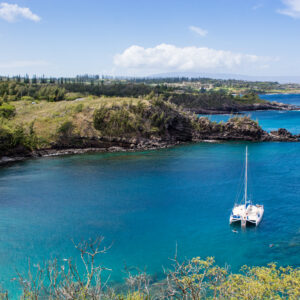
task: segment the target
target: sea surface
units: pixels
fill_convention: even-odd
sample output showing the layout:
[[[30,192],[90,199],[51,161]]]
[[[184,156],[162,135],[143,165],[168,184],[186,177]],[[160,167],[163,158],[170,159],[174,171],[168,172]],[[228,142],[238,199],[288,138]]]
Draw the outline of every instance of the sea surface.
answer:
[[[253,120],[257,120],[264,130],[269,132],[275,130],[279,128],[285,128],[294,134],[300,134],[300,111],[296,110],[294,111],[259,111],[243,112],[243,114],[248,116],[252,118]],[[259,95],[262,99],[270,101],[275,101],[288,104],[292,104],[300,107],[300,94],[268,94],[266,95]],[[218,122],[223,121],[225,122],[234,115],[230,114],[224,114],[218,115],[198,115],[208,117],[212,121]]]
[[[111,282],[120,282],[125,278],[124,267],[137,267],[148,272],[158,279],[162,276],[163,267],[169,267],[177,245],[179,258],[185,258],[214,256],[220,266],[230,265],[233,271],[238,271],[242,265],[264,265],[274,261],[281,265],[300,266],[300,143],[203,143],[186,145],[162,150],[132,153],[90,154],[28,160],[0,169],[0,282],[10,290],[13,296],[17,294],[16,285],[11,279],[16,276],[16,270],[23,272],[27,267],[29,258],[33,269],[35,265],[56,257],[60,263],[66,258],[73,257],[75,261],[79,256],[72,243],[101,235],[105,236],[105,244],[113,247],[97,261],[112,270]],[[249,193],[254,202],[265,205],[265,215],[259,227],[252,227],[245,230],[235,226],[236,234],[228,223],[231,209],[241,188],[245,149],[246,144],[249,149]],[[294,133],[300,133],[300,112],[256,112],[250,114],[256,117],[266,130],[285,126]],[[280,96],[280,101],[291,101],[300,103],[300,95]]]

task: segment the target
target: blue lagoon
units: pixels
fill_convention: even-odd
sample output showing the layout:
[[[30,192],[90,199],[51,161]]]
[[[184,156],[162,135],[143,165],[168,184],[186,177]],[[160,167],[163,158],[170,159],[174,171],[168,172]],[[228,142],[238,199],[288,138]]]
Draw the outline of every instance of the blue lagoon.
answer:
[[[180,257],[214,256],[219,265],[229,264],[234,272],[244,265],[263,265],[275,261],[282,265],[300,266],[300,234],[300,144],[296,143],[243,143],[204,143],[185,145],[163,150],[132,153],[90,154],[29,160],[0,169],[0,279],[4,286],[14,289],[14,283],[9,280],[15,276],[15,269],[26,270],[29,257],[33,264],[52,258],[78,257],[70,239],[77,241],[104,235],[108,244],[114,242],[111,250],[99,259],[102,264],[112,269],[112,281],[119,282],[124,278],[123,265],[146,268],[149,273],[159,278],[162,273],[162,267],[170,264],[168,259],[174,255],[176,242]],[[241,178],[246,144],[249,148],[249,196],[265,206],[265,215],[259,227],[233,233],[228,219]],[[265,129],[270,130],[277,121],[295,133],[299,133],[299,115],[292,117],[296,112],[254,112]],[[277,114],[287,118],[275,121]]]

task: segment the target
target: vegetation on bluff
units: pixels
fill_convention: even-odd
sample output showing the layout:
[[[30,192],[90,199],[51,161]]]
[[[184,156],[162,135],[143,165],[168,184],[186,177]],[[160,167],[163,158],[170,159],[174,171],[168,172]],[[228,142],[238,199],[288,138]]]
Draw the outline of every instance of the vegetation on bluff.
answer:
[[[214,92],[207,92],[198,94],[194,93],[168,93],[168,100],[187,109],[195,111],[199,111],[203,110],[212,111],[216,110],[217,111],[238,111],[247,106],[255,104],[262,104],[267,103],[267,101],[261,100],[258,95],[252,92],[244,95],[238,95],[234,96],[230,94],[223,91],[218,91]]]
[[[152,86],[144,84],[110,82],[105,84],[102,81],[97,84],[87,84],[79,82],[73,82],[65,81],[54,83],[50,82],[44,83],[20,82],[12,80],[10,81],[0,81],[0,100],[5,102],[10,101],[28,100],[26,101],[44,100],[54,102],[64,100],[74,100],[77,98],[83,97],[91,95],[99,97],[99,96],[118,97],[135,97],[147,95],[152,91],[157,94],[161,94],[168,89],[165,85]],[[174,90],[171,87],[170,90]]]
[[[34,268],[29,267],[28,271],[24,273],[18,272],[16,279],[19,283],[22,294],[22,299],[34,300],[39,299],[74,299],[133,300],[185,299],[189,300],[214,299],[300,299],[300,268],[279,267],[274,263],[261,267],[251,267],[243,266],[239,273],[231,273],[228,267],[221,267],[215,264],[214,258],[210,257],[203,259],[199,257],[180,261],[176,255],[172,261],[172,266],[164,271],[163,277],[158,281],[153,279],[149,274],[132,269],[125,269],[127,276],[123,285],[116,286],[109,282],[109,275],[112,271],[98,263],[98,257],[107,252],[111,246],[103,246],[103,238],[99,237],[95,240],[74,244],[81,257],[81,263],[76,263],[70,258],[61,263],[57,260],[51,261],[44,266],[38,265]],[[0,295],[1,299],[9,299],[9,293],[4,290]]]
[[[13,105],[6,103],[2,103],[2,104],[0,103],[1,104],[0,107],[0,117],[7,118],[7,119],[11,118],[15,115],[16,111],[15,107]]]
[[[154,84],[147,82],[117,81],[83,78],[69,79],[21,78],[17,77],[13,79],[4,79],[0,80],[0,156],[22,153],[28,153],[33,150],[55,148],[109,148],[109,146],[119,146],[134,149],[157,147],[163,142],[168,145],[180,142],[193,141],[207,139],[233,139],[258,140],[267,135],[253,123],[247,121],[247,126],[233,126],[232,122],[216,125],[208,121],[199,120],[192,112],[207,111],[238,111],[246,107],[260,105],[265,105],[264,101],[260,100],[257,94],[253,92],[243,95],[234,96],[228,92],[199,90],[189,88],[182,90],[164,83]],[[294,138],[289,136],[290,141]]]
[[[165,102],[159,98],[149,99],[123,98],[110,98],[106,97],[94,98],[89,97],[78,101],[61,101],[57,102],[39,101],[35,102],[21,101],[14,102],[15,114],[12,118],[0,118],[0,138],[2,142],[0,154],[9,154],[10,150],[56,148],[85,148],[87,143],[93,147],[102,147],[101,139],[121,138],[127,140],[132,139],[131,143],[136,144],[141,138],[146,140],[157,139],[166,141],[191,140],[191,131],[187,138],[177,130],[178,126],[192,131],[191,117],[173,104]]]
[[[107,81],[101,80],[95,81],[74,81],[71,79],[50,80],[42,79],[39,81],[27,78],[22,80],[18,79],[0,81],[0,102],[17,101],[23,100],[28,101],[33,101],[44,100],[52,102],[67,100],[74,100],[78,98],[89,96],[126,97],[143,98],[149,94],[159,96],[164,100],[180,105],[188,109],[198,109],[221,110],[224,108],[242,109],[243,105],[247,105],[257,103],[264,103],[264,101],[260,100],[256,92],[249,90],[246,93],[247,96],[233,96],[233,92],[225,89],[209,90],[202,88],[196,88],[171,86],[166,82],[161,82],[157,84],[152,84],[140,82],[124,81]]]
[[[123,136],[140,138],[138,137],[150,138],[155,136],[164,139],[171,138],[169,130],[173,129],[175,132],[177,123],[181,123],[192,128],[191,119],[186,114],[173,104],[164,101],[160,98],[149,98],[146,100],[138,100],[134,103],[131,101],[123,103],[117,106],[108,107],[107,105],[103,105],[94,112],[94,127],[106,136]]]
[[[218,124],[210,121],[206,118],[199,118],[194,114],[170,101],[166,101],[163,96],[157,96],[153,93],[145,97],[136,98],[122,97],[91,97],[80,98],[75,101],[60,101],[54,102],[43,100],[30,101],[24,100],[3,103],[0,107],[0,131],[0,155],[29,154],[32,150],[43,149],[90,148],[100,148],[107,149],[114,146],[133,149],[147,149],[176,144],[181,142],[198,141],[206,139],[229,140],[271,140],[271,136],[262,130],[257,123],[246,117],[234,119],[227,122]],[[286,135],[280,140],[295,140],[294,136]]]
[[[38,144],[37,138],[31,126],[29,127],[27,131],[21,126],[17,125],[17,126],[13,128],[6,125],[2,123],[0,118],[0,155],[4,153],[4,154],[8,155],[21,154],[25,154],[37,148]]]

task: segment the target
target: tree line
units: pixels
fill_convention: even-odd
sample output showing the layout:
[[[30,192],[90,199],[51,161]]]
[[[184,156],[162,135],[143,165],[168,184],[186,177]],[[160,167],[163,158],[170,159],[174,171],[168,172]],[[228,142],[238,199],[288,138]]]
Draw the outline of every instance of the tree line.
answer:
[[[192,89],[180,90],[175,87],[171,87],[165,84],[151,84],[130,82],[102,81],[86,83],[82,82],[72,83],[63,81],[59,83],[31,83],[19,82],[14,80],[0,81],[0,107],[2,103],[23,100],[33,101],[40,100],[52,101],[71,100],[92,95],[98,97],[102,96],[113,97],[134,97],[136,98],[150,96],[150,98],[160,97],[162,99],[182,106],[186,108],[217,108],[221,106],[234,106],[238,105],[240,101],[250,101],[254,102],[259,100],[257,93],[251,92],[243,96],[237,95],[233,95],[229,92],[225,90],[221,90],[215,91],[211,90],[207,91],[203,89],[197,91]]]
[[[152,91],[156,94],[161,94],[167,91],[173,90],[175,88],[169,88],[165,85],[155,85],[155,86],[143,84],[131,83],[109,82],[100,81],[96,84],[90,82],[89,84],[81,82],[72,83],[63,81],[58,83],[33,83],[19,82],[15,80],[4,81],[0,81],[0,101],[6,102],[10,101],[27,100],[40,100],[55,101],[66,100],[66,95],[69,93],[78,93],[84,96],[92,95],[97,96],[107,96],[130,97],[137,97],[150,94]]]

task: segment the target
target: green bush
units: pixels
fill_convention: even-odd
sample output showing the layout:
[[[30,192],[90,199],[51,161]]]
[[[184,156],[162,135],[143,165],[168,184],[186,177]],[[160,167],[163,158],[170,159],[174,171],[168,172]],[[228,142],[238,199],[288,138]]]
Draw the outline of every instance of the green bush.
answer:
[[[142,116],[134,112],[130,104],[126,104],[110,108],[103,106],[96,110],[95,109],[93,120],[94,125],[95,129],[99,130],[103,135],[112,136],[118,136],[123,135],[130,136],[138,134],[143,128],[143,123]]]
[[[30,125],[29,131],[31,132],[27,133],[22,126],[17,126],[16,128],[12,129],[4,126],[0,127],[0,152],[10,151],[14,151],[16,148],[20,147],[24,149],[31,150],[37,147],[38,143],[38,141],[33,129],[33,125]]]
[[[99,109],[95,110],[93,118],[93,122],[95,129],[100,130],[98,131],[103,131],[105,128],[106,127],[105,120],[109,111],[109,110],[107,107],[103,106],[102,105]]]
[[[284,299],[300,299],[300,269],[291,267],[279,267],[274,263],[261,267],[251,267],[243,266],[239,273],[232,273],[227,266],[222,268],[216,264],[213,256],[202,259],[198,257],[181,261],[175,256],[171,267],[164,270],[164,276],[158,281],[145,272],[135,271],[131,267],[127,272],[124,283],[113,285],[109,280],[112,271],[99,263],[99,258],[111,247],[103,245],[103,236],[96,239],[74,244],[85,267],[82,272],[75,260],[70,258],[61,263],[58,259],[47,262],[44,266],[37,264],[34,269],[29,265],[27,273],[17,273],[17,277],[22,293],[21,299],[46,299],[50,300],[71,299],[91,300],[95,299],[116,300],[178,300],[231,299],[235,300]],[[0,299],[8,299],[7,292],[3,291],[0,295]],[[105,276],[104,271],[109,273]]]
[[[12,105],[5,103],[0,106],[0,117],[9,118],[13,118],[11,117],[15,116],[16,112],[16,108]]]
[[[80,93],[78,93],[68,92],[70,93],[66,93],[65,96],[65,100],[72,101],[76,99],[84,97],[84,95]]]
[[[63,137],[71,137],[73,134],[74,128],[75,128],[72,122],[70,121],[65,121],[65,122],[61,124],[57,131],[60,136]]]
[[[163,127],[165,124],[165,122],[166,120],[164,111],[160,112],[162,113],[156,113],[152,114],[151,119],[152,126],[159,128]]]
[[[159,108],[164,108],[165,106],[165,101],[164,101],[162,96],[158,97],[155,97],[157,98],[152,99],[151,103],[155,106]]]
[[[99,109],[95,110],[93,120],[95,129],[99,130],[103,136],[139,136],[148,137],[153,134],[158,135],[162,135],[166,133],[168,129],[172,124],[173,121],[177,122],[179,116],[172,104],[164,102],[163,100],[155,98],[156,99],[150,101],[151,105],[147,106],[141,101],[138,101],[135,105],[131,102],[127,103],[123,103],[123,105],[115,106],[109,108],[103,105]],[[188,117],[184,116],[179,118],[183,120]]]
[[[79,113],[83,111],[84,105],[81,103],[79,104],[74,107],[74,111],[75,113]]]
[[[18,100],[16,96],[14,95],[9,95],[8,94],[7,99],[6,101],[10,102],[11,101],[17,101]]]
[[[10,130],[2,127],[0,127],[0,152],[3,151],[9,150],[13,145],[14,141],[13,135]]]
[[[29,96],[24,96],[20,99],[26,101],[35,101],[35,99],[33,97]]]

